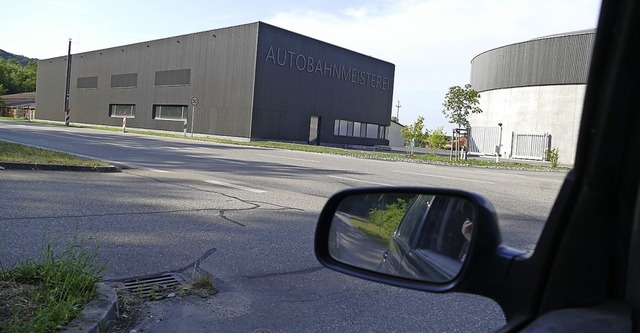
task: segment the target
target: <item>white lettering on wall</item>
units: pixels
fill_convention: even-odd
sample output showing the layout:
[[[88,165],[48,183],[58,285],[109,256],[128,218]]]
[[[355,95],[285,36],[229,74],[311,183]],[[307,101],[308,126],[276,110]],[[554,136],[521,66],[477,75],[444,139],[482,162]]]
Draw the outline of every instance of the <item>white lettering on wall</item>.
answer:
[[[389,89],[390,82],[389,78],[372,73],[326,61],[324,61],[290,51],[271,46],[268,51],[265,58],[265,62],[270,62],[278,66],[291,68],[303,72],[327,77],[368,87],[385,91]]]

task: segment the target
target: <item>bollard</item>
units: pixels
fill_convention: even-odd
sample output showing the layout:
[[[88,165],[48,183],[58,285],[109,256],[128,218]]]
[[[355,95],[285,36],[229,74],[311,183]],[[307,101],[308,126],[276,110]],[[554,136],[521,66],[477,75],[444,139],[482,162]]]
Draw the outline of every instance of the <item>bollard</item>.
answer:
[[[70,122],[70,108],[67,108],[65,111],[65,126],[69,126]]]
[[[125,110],[123,114],[122,127],[122,132],[125,133],[126,131],[126,119],[127,113]]]
[[[183,127],[183,131],[185,138],[187,135],[187,121],[185,118]]]

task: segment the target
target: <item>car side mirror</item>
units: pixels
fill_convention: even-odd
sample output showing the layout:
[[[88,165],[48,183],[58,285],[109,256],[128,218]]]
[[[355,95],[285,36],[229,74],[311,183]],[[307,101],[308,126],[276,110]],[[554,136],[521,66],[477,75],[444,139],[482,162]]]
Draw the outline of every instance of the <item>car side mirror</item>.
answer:
[[[478,195],[464,191],[429,188],[401,187],[349,189],[338,193],[330,198],[321,213],[316,230],[315,249],[317,259],[326,267],[358,277],[394,285],[428,291],[447,291],[457,286],[466,272],[481,269],[482,261],[491,266],[500,242],[500,238],[493,207],[488,201]]]

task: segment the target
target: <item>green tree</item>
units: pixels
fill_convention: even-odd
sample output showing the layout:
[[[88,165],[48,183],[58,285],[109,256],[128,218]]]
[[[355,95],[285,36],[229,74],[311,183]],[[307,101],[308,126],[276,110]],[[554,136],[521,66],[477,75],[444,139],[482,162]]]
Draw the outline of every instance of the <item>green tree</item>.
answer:
[[[447,136],[444,134],[443,127],[440,127],[430,132],[429,135],[427,139],[427,143],[430,149],[432,154],[435,154],[436,149],[444,149],[445,146],[447,141]]]
[[[4,95],[6,92],[6,90],[2,84],[0,82],[0,96]],[[5,105],[5,101],[0,97],[0,106],[1,106]]]
[[[424,129],[424,118],[420,115],[415,122],[411,125],[407,125],[401,129],[401,133],[406,143],[406,148],[409,155],[413,155],[415,148],[423,145],[426,141],[428,137],[428,131]]]
[[[0,59],[0,84],[6,89],[4,93],[8,94],[12,94],[26,92],[34,92],[36,87],[37,62],[32,60],[27,63],[24,67],[20,63],[13,59],[3,60],[5,59]]]
[[[38,71],[38,63],[32,60],[23,67],[16,71],[12,77],[14,84],[18,90],[17,92],[29,92],[36,91],[36,75]]]
[[[441,112],[448,118],[450,123],[458,125],[458,128],[469,128],[470,126],[468,119],[469,114],[474,113],[482,113],[482,110],[477,106],[479,103],[480,94],[472,88],[470,84],[466,84],[464,88],[457,86],[450,87],[445,97],[445,101],[443,103],[444,110]]]
[[[3,88],[2,94],[6,94],[9,89],[10,77],[10,69],[7,63],[4,59],[0,58],[0,84]]]

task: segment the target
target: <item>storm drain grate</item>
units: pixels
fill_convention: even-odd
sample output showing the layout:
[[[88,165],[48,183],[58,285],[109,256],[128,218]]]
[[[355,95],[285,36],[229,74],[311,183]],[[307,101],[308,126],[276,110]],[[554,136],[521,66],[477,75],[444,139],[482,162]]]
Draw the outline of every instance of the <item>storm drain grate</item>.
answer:
[[[123,287],[120,289],[125,289],[135,294],[142,296],[148,296],[152,294],[174,289],[176,287],[180,286],[184,279],[177,275],[171,273],[167,273],[161,275],[127,280],[123,282]]]

